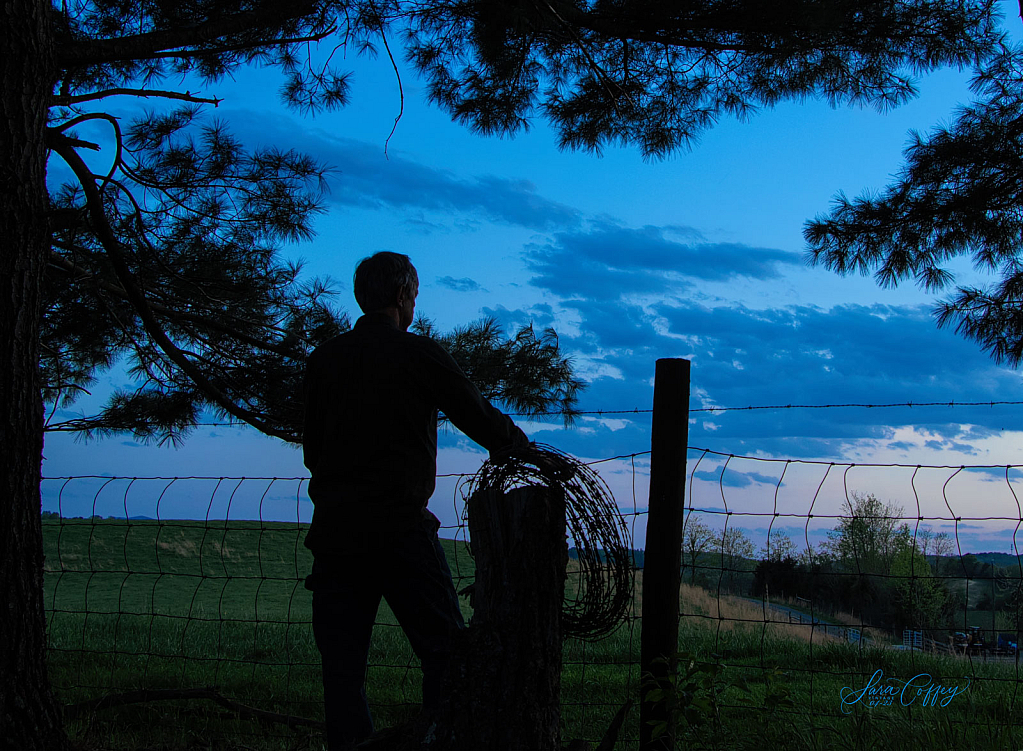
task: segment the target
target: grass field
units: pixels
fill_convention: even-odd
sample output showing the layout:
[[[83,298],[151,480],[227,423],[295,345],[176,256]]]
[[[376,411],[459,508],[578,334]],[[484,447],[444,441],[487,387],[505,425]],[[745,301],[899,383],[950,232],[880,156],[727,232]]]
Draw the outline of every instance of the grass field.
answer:
[[[45,520],[46,594],[49,622],[51,680],[66,703],[137,689],[214,688],[224,696],[259,709],[321,720],[319,663],[309,624],[311,597],[301,583],[311,564],[297,524],[230,521],[229,528],[199,521]],[[737,749],[922,748],[957,746],[981,749],[1023,748],[1018,677],[1017,667],[880,648],[859,649],[799,625],[763,622],[763,610],[750,603],[683,586],[679,648],[709,665],[693,665],[690,690],[677,698],[689,710],[680,747]],[[245,718],[206,699],[137,704],[79,715],[68,728],[84,749],[321,749],[319,733]],[[622,702],[639,696],[639,622],[631,617],[618,631],[597,643],[566,642],[562,684],[564,737],[597,740]],[[387,726],[414,714],[419,700],[419,672],[409,646],[386,606],[381,607],[372,647],[368,690],[378,726]],[[840,711],[843,689],[861,689],[879,668],[885,677],[906,681],[923,672],[945,685],[970,683],[969,689],[943,707],[850,705],[848,716]],[[461,542],[443,541],[455,576],[472,577],[472,563]],[[627,717],[618,749],[637,749],[638,709]],[[772,712],[764,707],[769,697],[779,703]],[[642,614],[637,595],[633,616]]]

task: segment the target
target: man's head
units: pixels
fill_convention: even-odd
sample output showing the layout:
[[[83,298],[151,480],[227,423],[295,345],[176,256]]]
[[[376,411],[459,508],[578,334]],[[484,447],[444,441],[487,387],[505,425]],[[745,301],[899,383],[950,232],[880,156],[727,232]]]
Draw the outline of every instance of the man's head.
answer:
[[[364,313],[383,311],[389,312],[393,309],[397,310],[399,327],[406,329],[412,323],[416,297],[418,293],[418,275],[408,256],[392,252],[382,251],[362,260],[357,266],[354,277],[354,291],[357,302]]]

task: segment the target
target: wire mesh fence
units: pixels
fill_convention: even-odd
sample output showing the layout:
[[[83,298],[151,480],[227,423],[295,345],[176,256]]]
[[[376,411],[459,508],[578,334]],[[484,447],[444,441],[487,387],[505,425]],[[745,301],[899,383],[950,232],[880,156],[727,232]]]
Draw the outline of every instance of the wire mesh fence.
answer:
[[[312,637],[311,595],[302,584],[312,565],[311,555],[302,544],[312,508],[304,496],[305,478],[162,478],[54,477],[43,481],[44,513],[44,581],[47,612],[51,680],[82,733],[114,740],[112,746],[146,740],[148,730],[164,741],[167,733],[227,737],[253,744],[317,736],[322,715],[319,656]],[[569,640],[564,651],[562,712],[567,733],[590,738],[638,688],[638,616],[631,608],[622,624],[598,644]],[[385,728],[417,713],[421,699],[419,665],[392,612],[383,601],[377,616],[366,684],[376,724]],[[473,583],[475,571],[464,519],[463,474],[443,478],[454,482],[452,522],[441,526],[440,534],[458,591]],[[134,699],[161,699],[96,712],[100,698],[117,705],[127,693]],[[568,592],[578,591],[579,565],[570,559]],[[622,512],[631,527],[643,511]],[[471,617],[468,599],[462,598],[464,616]]]
[[[894,748],[926,747],[927,742],[953,739],[1002,747],[1021,738],[1018,712],[1020,671],[1017,646],[1023,621],[1023,570],[1019,552],[1023,466],[936,466],[811,461],[738,456],[705,449],[690,449],[684,532],[680,643],[684,650],[730,670],[731,678],[759,685],[760,699],[770,695],[772,677],[781,669],[790,693],[774,694],[792,700],[775,709],[776,715],[810,716],[840,744],[868,737]],[[849,715],[886,726],[865,736]],[[720,706],[749,712],[750,702],[734,702],[735,691]]]
[[[808,718],[843,738],[857,712],[908,736],[944,726],[938,739],[970,739],[975,729],[1015,742],[1018,735],[1019,638],[1023,611],[1023,564],[1020,560],[1022,467],[839,463],[753,457],[689,448],[678,633],[683,672],[697,682],[674,698],[689,727],[698,728],[727,712],[770,719],[796,733]],[[124,691],[166,691],[168,702],[78,716],[88,732],[116,735],[122,727],[157,727],[251,739],[313,737],[322,714],[318,655],[311,637],[311,597],[301,584],[312,563],[301,541],[311,512],[301,478],[123,478],[75,477],[44,480],[44,526],[51,677],[63,700],[72,705]],[[635,601],[619,629],[598,642],[571,641],[565,646],[562,690],[565,736],[596,740],[623,702],[639,697],[643,562],[642,550],[635,552]],[[420,695],[416,659],[386,605],[380,606],[367,685],[378,725],[394,724],[418,711]],[[645,535],[647,451],[591,462],[611,483],[638,548]],[[471,582],[475,573],[462,518],[461,475],[448,476],[455,505],[441,533],[458,589]],[[233,708],[197,711],[182,692],[201,688],[234,702]],[[638,747],[638,717],[634,711],[627,720],[619,748]],[[747,720],[747,732],[776,732]]]

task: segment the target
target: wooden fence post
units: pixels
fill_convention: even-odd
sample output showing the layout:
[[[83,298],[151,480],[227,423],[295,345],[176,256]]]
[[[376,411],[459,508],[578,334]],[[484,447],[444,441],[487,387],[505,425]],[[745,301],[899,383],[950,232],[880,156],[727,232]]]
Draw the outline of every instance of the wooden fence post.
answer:
[[[674,675],[678,638],[682,533],[689,411],[690,361],[682,359],[659,359],[656,363],[652,424],[650,484],[642,593],[641,675],[652,677],[658,685],[665,686],[669,677]],[[675,748],[675,719],[667,702],[650,702],[644,697],[649,687],[642,689],[640,712],[640,751],[670,751]],[[653,732],[656,723],[667,723],[667,732],[654,737]]]
[[[568,557],[564,494],[555,488],[523,487],[503,492],[481,491],[469,500],[469,528],[477,564],[472,625],[462,635],[461,651],[454,656],[452,667],[454,687],[441,728],[424,748],[435,748],[439,751],[561,751],[560,684],[562,665],[562,636],[561,617]]]

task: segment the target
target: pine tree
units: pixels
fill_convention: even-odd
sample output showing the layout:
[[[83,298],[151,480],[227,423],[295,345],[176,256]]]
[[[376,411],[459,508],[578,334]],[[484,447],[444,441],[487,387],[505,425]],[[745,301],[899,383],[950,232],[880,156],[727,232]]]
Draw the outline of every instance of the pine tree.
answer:
[[[115,391],[99,414],[46,424],[46,430],[106,435],[130,430],[136,438],[178,441],[205,414],[247,423],[267,434],[295,443],[301,442],[303,368],[312,348],[350,327],[348,316],[332,308],[328,280],[302,281],[299,266],[279,260],[280,243],[309,238],[327,168],[300,154],[267,148],[250,154],[228,133],[223,123],[203,121],[195,105],[168,113],[147,115],[123,129],[102,113],[72,115],[50,138],[54,152],[71,167],[77,181],[63,185],[51,198],[53,236],[46,272],[41,357],[44,402],[69,408],[103,370],[124,361],[139,387]],[[446,336],[424,321],[416,330],[444,342],[488,397],[524,414],[559,412],[571,421],[580,384],[553,331],[537,334],[527,325],[508,339],[492,319],[483,319]],[[111,124],[118,153],[108,175],[94,176],[76,150],[91,145],[70,135],[73,127],[92,119]]]
[[[642,0],[390,1],[278,0],[86,0],[53,4],[44,0],[6,0],[0,32],[3,116],[0,128],[0,234],[7,246],[0,256],[0,400],[5,406],[1,426],[0,597],[8,609],[0,620],[0,642],[9,645],[0,661],[0,744],[10,748],[59,750],[67,746],[45,675],[39,482],[44,401],[72,398],[95,370],[124,355],[133,357],[144,387],[117,400],[85,428],[147,430],[167,438],[186,428],[199,409],[209,407],[275,435],[294,440],[295,418],[280,409],[280,393],[294,387],[295,364],[315,339],[343,326],[343,319],[329,309],[321,287],[297,284],[293,270],[274,261],[276,243],[308,233],[322,167],[292,152],[246,152],[220,127],[197,123],[192,108],[131,124],[120,136],[115,172],[94,175],[80,154],[91,147],[75,128],[93,120],[116,130],[119,97],[158,97],[197,106],[205,100],[172,87],[183,74],[208,84],[238,67],[257,64],[281,70],[286,99],[301,111],[342,107],[347,96],[346,77],[329,67],[310,68],[301,52],[311,42],[358,46],[397,41],[429,84],[429,98],[477,132],[514,133],[541,116],[557,131],[564,146],[598,151],[610,143],[633,143],[653,157],[687,146],[721,115],[746,116],[757,107],[807,97],[888,107],[913,95],[912,75],[939,65],[972,65],[986,57],[998,40],[990,3],[983,0],[789,0],[768,4],[753,0],[665,3]],[[69,165],[77,183],[47,196],[46,166],[51,156]],[[526,334],[509,363],[551,353],[549,337]]]
[[[960,110],[951,126],[936,128],[926,135],[914,133],[905,152],[906,163],[896,182],[877,195],[865,195],[853,200],[839,194],[830,212],[808,223],[805,229],[809,261],[843,275],[854,273],[871,274],[883,288],[911,281],[927,291],[951,293],[933,308],[937,323],[977,342],[995,361],[1017,367],[1023,360],[1023,204],[1020,199],[1023,182],[1023,49],[1006,47],[980,67],[972,83],[979,100]],[[960,257],[969,258],[974,268],[995,278],[985,286],[958,285],[948,262]]]

